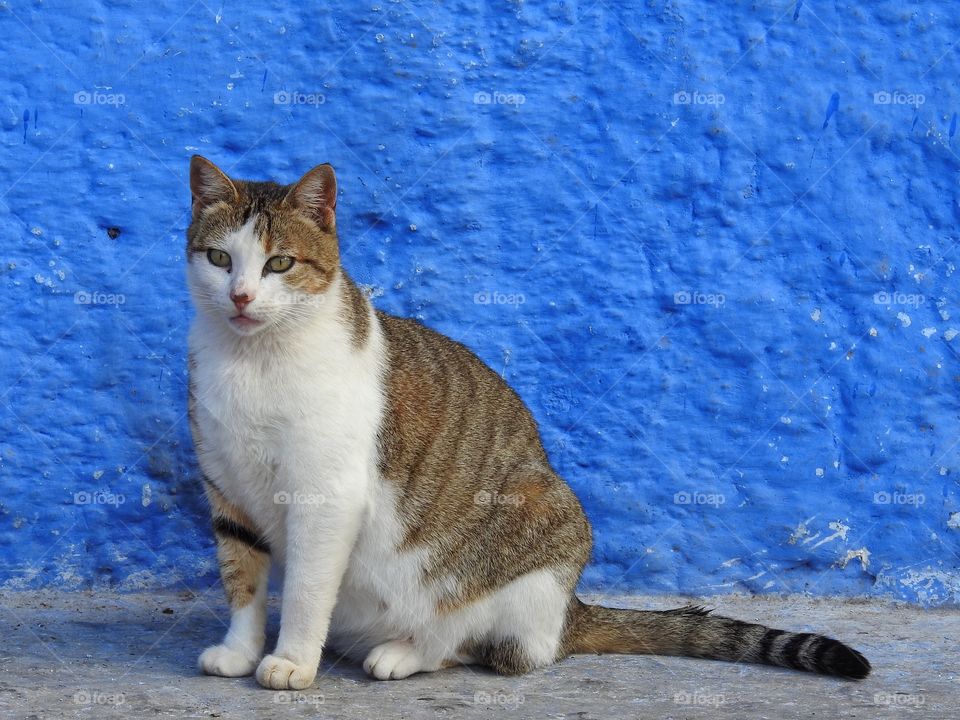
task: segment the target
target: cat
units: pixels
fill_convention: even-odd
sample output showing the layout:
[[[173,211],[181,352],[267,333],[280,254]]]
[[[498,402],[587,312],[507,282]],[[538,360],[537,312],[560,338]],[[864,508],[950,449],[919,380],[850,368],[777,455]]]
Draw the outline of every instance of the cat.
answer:
[[[416,322],[377,312],[340,263],[336,225],[337,182],[331,165],[317,165],[292,186],[232,179],[205,158],[191,158],[192,219],[187,231],[187,281],[197,311],[189,336],[189,418],[213,525],[221,574],[232,617],[224,640],[199,655],[200,671],[221,676],[251,675],[267,689],[304,689],[314,682],[322,652],[327,646],[359,661],[372,678],[392,680],[463,664],[480,664],[507,675],[524,673],[578,653],[664,654],[776,665],[857,679],[866,677],[871,666],[861,654],[836,640],[813,634],[788,632],[717,616],[694,605],[664,612],[616,609],[583,603],[573,592],[591,551],[591,528],[573,490],[552,470],[531,413],[513,390],[466,347]],[[280,633],[273,653],[264,655],[268,571],[272,562],[283,568]]]

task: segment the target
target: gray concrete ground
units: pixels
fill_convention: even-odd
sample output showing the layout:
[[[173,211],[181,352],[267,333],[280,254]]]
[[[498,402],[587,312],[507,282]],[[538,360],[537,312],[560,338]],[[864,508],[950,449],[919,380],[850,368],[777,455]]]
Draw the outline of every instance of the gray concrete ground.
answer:
[[[773,668],[677,658],[580,656],[520,678],[500,677],[479,668],[458,668],[392,682],[369,681],[360,668],[345,660],[325,659],[314,686],[307,691],[282,693],[261,689],[252,678],[230,679],[199,676],[194,668],[197,655],[206,645],[219,641],[227,615],[218,589],[201,594],[127,595],[51,592],[2,594],[0,606],[0,718],[255,718],[312,717],[357,718],[516,717],[597,719],[616,718],[960,718],[957,639],[960,634],[960,613],[956,609],[927,611],[885,602],[787,598],[713,597],[708,603],[720,613],[784,628],[819,631],[840,638],[866,653],[875,670],[868,680],[856,683]],[[604,603],[659,609],[685,603],[675,598],[605,597]],[[272,610],[274,634],[278,611]]]

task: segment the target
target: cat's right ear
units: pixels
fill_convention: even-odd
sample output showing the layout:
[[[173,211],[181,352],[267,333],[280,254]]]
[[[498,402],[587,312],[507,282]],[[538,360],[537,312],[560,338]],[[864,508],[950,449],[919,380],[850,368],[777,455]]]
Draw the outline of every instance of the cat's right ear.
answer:
[[[196,155],[191,157],[190,170],[190,184],[192,196],[192,213],[195,220],[204,209],[218,202],[235,202],[239,196],[236,188],[227,175],[211,162],[202,156]]]

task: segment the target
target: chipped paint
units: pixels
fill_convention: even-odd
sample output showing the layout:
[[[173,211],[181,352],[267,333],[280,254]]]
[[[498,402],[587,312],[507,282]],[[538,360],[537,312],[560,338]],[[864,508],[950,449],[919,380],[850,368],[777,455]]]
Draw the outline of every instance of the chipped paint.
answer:
[[[810,549],[815,549],[827,543],[837,539],[846,540],[848,531],[850,528],[839,521],[838,521],[828,523],[828,527],[835,532],[834,533],[823,538]]]
[[[809,532],[808,525],[814,520],[816,516],[813,516],[804,521],[800,522],[788,538],[788,543],[792,545],[809,536]]]
[[[857,558],[860,562],[862,571],[866,571],[869,566],[870,552],[865,546],[856,550],[848,550],[845,556],[838,561],[836,566],[842,568],[840,569],[846,568],[850,561]]]

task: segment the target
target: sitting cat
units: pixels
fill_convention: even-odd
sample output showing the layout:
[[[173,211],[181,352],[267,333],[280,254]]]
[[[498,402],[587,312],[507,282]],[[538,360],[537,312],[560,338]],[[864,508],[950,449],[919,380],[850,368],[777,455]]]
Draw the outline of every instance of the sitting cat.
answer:
[[[210,162],[196,155],[191,161],[192,221],[187,232],[188,283],[198,312],[189,336],[190,422],[210,504],[222,578],[232,613],[225,640],[203,652],[198,661],[203,672],[225,676],[255,675],[264,687],[302,689],[314,681],[322,651],[328,645],[363,662],[364,670],[377,679],[397,679],[460,664],[479,663],[505,674],[525,673],[575,653],[650,653],[772,664],[852,678],[865,678],[871,667],[863,656],[837,641],[818,635],[792,633],[711,615],[696,606],[663,612],[611,609],[582,603],[573,593],[591,549],[591,529],[576,496],[550,466],[534,419],[517,394],[466,347],[415,322],[376,311],[340,264],[335,213],[338,187],[330,165],[317,166],[292,186],[231,179]],[[263,657],[268,570],[272,561],[284,567],[281,626],[275,651]]]

